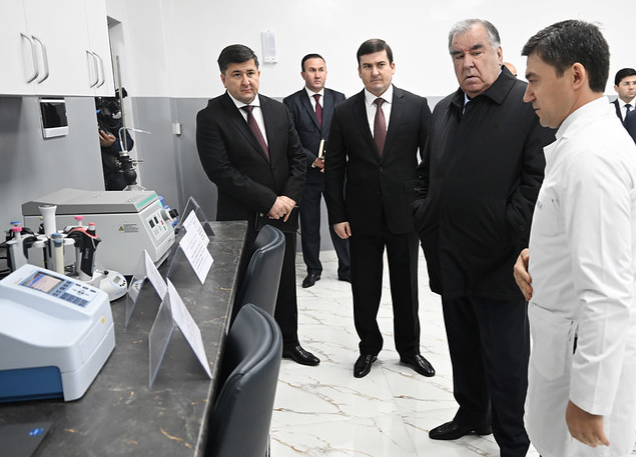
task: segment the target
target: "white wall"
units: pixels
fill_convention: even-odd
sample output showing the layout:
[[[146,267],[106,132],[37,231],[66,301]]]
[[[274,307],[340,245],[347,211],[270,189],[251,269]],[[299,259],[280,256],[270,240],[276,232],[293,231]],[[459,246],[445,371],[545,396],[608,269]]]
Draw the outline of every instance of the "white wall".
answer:
[[[318,52],[327,59],[330,85],[350,95],[360,90],[355,53],[360,43],[371,37],[383,38],[392,46],[397,69],[394,81],[399,86],[425,96],[440,96],[451,92],[457,87],[447,50],[447,33],[452,24],[461,19],[476,17],[487,19],[494,23],[501,33],[505,59],[516,65],[521,76],[525,70],[525,58],[520,58],[520,50],[527,39],[542,28],[560,20],[574,18],[599,23],[610,45],[612,55],[611,80],[618,69],[627,66],[636,67],[636,59],[627,30],[633,30],[633,0],[614,0],[600,4],[597,0],[536,0],[532,2],[517,2],[509,0],[443,0],[438,2],[417,0],[325,0],[318,2],[307,0],[246,0],[238,2],[222,2],[207,0],[136,0],[123,3],[119,0],[107,0],[115,5],[108,10],[125,8],[126,42],[129,49],[129,63],[134,66],[134,77],[127,85],[130,93],[140,97],[213,97],[223,91],[216,62],[219,53],[227,44],[240,43],[250,46],[261,57],[261,31],[275,31],[278,50],[278,64],[261,64],[261,93],[277,97],[285,96],[301,87],[300,60],[307,52]],[[613,81],[609,82],[606,92],[613,95]]]

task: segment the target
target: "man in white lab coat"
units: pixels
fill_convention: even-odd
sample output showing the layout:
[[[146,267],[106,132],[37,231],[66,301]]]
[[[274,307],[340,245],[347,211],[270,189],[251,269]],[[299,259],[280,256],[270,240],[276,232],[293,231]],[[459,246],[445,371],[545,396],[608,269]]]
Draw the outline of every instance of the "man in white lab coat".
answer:
[[[521,54],[527,57],[526,77],[529,83],[523,100],[531,103],[543,126],[558,128],[555,142],[544,148],[546,159],[545,177],[536,205],[528,249],[522,252],[515,266],[515,277],[529,304],[529,317],[533,342],[529,372],[529,387],[526,408],[526,427],[531,440],[543,457],[600,456],[627,457],[632,452],[636,422],[636,146],[616,117],[613,107],[603,95],[609,72],[609,47],[596,25],[571,20],[555,24],[539,32],[526,43]]]

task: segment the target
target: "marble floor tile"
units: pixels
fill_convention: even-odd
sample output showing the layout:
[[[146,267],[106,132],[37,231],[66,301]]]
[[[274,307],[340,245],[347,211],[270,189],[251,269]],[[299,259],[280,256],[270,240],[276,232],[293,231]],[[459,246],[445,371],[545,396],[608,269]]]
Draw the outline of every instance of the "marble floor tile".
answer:
[[[430,440],[427,433],[430,429],[452,418],[456,410],[456,404],[452,395],[452,375],[439,297],[430,292],[424,260],[420,257],[420,320],[422,329],[421,352],[436,368],[436,377],[427,378],[400,364],[393,340],[392,315],[386,268],[378,320],[384,339],[384,347],[369,375],[360,379],[353,378],[353,365],[358,355],[358,340],[353,324],[350,284],[336,279],[337,259],[332,250],[320,253],[324,269],[321,279],[312,288],[302,289],[301,284],[306,271],[301,256],[297,256],[297,274],[299,313],[299,336],[302,345],[322,360],[318,367],[306,367],[284,359],[281,367],[271,428],[271,456],[276,457],[477,457],[499,457],[498,447],[492,437],[467,436],[459,440],[445,442]],[[531,448],[527,457],[538,457],[538,453]]]

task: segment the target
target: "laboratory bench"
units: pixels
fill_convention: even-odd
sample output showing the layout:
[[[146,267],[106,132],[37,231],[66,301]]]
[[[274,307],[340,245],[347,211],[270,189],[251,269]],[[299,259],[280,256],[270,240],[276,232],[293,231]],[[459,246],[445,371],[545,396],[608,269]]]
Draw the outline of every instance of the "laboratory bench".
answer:
[[[178,266],[171,274],[170,279],[201,331],[204,346],[212,375],[210,380],[181,332],[175,329],[152,388],[149,390],[149,334],[161,302],[150,282],[146,280],[129,323],[125,328],[126,297],[111,303],[115,329],[116,347],[84,396],[77,401],[47,400],[0,404],[0,424],[35,422],[52,422],[52,427],[35,452],[34,457],[55,456],[150,456],[155,457],[204,456],[208,414],[215,394],[217,373],[232,310],[239,262],[244,247],[247,225],[245,221],[210,223],[215,235],[210,237],[208,248],[214,260],[203,286],[183,256],[177,258]],[[162,273],[166,272],[168,261],[159,268]]]

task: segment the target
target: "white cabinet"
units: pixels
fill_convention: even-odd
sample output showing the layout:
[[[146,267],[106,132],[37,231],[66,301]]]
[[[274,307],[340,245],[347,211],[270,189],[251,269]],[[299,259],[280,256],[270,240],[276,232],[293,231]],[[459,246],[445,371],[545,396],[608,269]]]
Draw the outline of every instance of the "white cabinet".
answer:
[[[109,62],[110,54],[108,49],[94,52],[89,35],[96,44],[100,33],[108,48],[108,33],[104,0],[61,0],[57,1],[41,0],[0,0],[2,12],[0,16],[0,58],[4,68],[0,78],[0,95],[94,96],[97,92],[112,96],[114,92],[112,81],[112,70]],[[91,8],[92,15],[90,22],[85,3],[100,4],[103,9]],[[104,15],[100,21],[95,18],[97,11]]]
[[[94,88],[94,95],[104,97],[108,96],[113,97],[115,93],[115,86],[114,82],[107,20],[106,5],[104,0],[95,1],[92,0],[84,2],[86,9],[86,20],[88,36],[88,47],[86,51],[89,67],[89,85]]]
[[[0,94],[19,94],[33,92],[31,83],[37,75],[35,65],[37,55],[34,41],[27,31],[23,2],[18,1],[2,0],[0,19],[0,60],[3,64],[3,69],[0,73]]]

